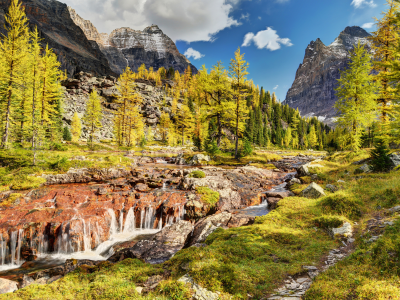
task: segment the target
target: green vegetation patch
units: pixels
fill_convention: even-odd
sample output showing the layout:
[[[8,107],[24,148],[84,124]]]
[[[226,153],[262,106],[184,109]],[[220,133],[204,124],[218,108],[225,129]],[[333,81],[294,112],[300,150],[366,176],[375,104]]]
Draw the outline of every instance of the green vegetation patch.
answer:
[[[360,218],[362,214],[363,209],[363,205],[362,201],[350,193],[345,191],[339,191],[339,192],[332,194],[328,196],[324,197],[320,204],[324,208],[326,212],[335,214],[339,214],[355,220]]]
[[[206,176],[204,172],[199,170],[195,170],[197,171],[192,171],[189,175],[189,177],[194,178],[205,178]]]
[[[313,222],[316,227],[325,229],[332,228],[338,228],[342,226],[344,222],[348,222],[348,221],[345,217],[341,216],[329,215],[323,215],[323,216],[315,218],[313,221]]]
[[[20,180],[12,185],[12,188],[15,190],[23,190],[34,189],[39,187],[46,182],[46,179],[39,177],[29,176],[24,177],[20,178]]]
[[[23,196],[22,194],[18,193],[11,193],[8,198],[0,203],[0,206],[4,207],[8,207],[13,206],[15,202]]]
[[[214,207],[219,200],[219,193],[207,187],[197,187],[196,190],[197,193],[201,195],[201,201],[206,204],[210,205],[210,207]]]
[[[162,281],[159,288],[160,294],[164,296],[168,299],[177,300],[182,300],[191,299],[192,292],[191,291],[189,287],[185,283],[172,280]]]

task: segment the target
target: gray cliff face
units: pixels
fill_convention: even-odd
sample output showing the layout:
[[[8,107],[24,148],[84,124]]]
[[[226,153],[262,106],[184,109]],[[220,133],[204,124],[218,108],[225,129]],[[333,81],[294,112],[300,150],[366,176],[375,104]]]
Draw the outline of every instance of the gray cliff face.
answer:
[[[67,5],[54,0],[21,0],[30,23],[30,28],[37,26],[40,35],[43,40],[43,46],[47,44],[53,49],[62,65],[62,68],[67,70],[68,74],[71,76],[84,70],[90,72],[100,75],[114,74],[109,65],[107,59],[96,44],[90,42],[80,28],[72,21]],[[8,11],[10,0],[0,0],[0,33],[6,34],[4,27],[5,15]]]
[[[337,99],[335,92],[337,85],[337,81],[340,77],[340,71],[347,67],[349,60],[349,51],[353,49],[353,45],[359,43],[366,45],[369,49],[369,43],[367,39],[370,34],[360,27],[355,26],[351,27],[347,27],[335,40],[332,44],[326,47],[319,38],[308,45],[303,62],[299,67],[296,73],[295,80],[288,92],[284,104],[288,104],[291,108],[298,108],[302,116],[316,116],[329,125],[333,125],[337,113],[333,106]]]
[[[142,31],[125,27],[114,30],[110,35],[103,33],[99,33],[95,26],[89,21],[82,18],[71,8],[69,8],[71,17],[74,21],[82,30],[90,41],[94,41],[107,58],[110,66],[115,73],[121,74],[128,65],[135,72],[143,63],[148,68],[153,67],[155,71],[162,67],[166,69],[172,67],[182,73],[190,65],[194,73],[197,73],[197,69],[193,66],[187,58],[179,52],[174,42],[166,35],[162,31],[157,25],[148,26]]]

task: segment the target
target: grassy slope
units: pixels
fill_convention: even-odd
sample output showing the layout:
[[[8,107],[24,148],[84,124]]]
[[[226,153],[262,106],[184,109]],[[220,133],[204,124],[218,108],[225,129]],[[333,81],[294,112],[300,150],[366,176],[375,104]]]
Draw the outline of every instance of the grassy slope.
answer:
[[[11,295],[0,296],[0,299],[187,299],[184,286],[176,284],[176,279],[188,272],[199,283],[210,290],[223,292],[223,297],[231,295],[238,299],[246,299],[249,293],[257,299],[268,294],[281,285],[286,276],[302,272],[302,265],[318,265],[328,250],[339,246],[339,242],[333,240],[324,232],[324,222],[343,220],[360,223],[360,233],[371,215],[376,213],[377,207],[391,207],[397,204],[400,198],[400,171],[387,174],[369,174],[358,180],[354,179],[353,171],[358,167],[350,165],[352,161],[366,157],[365,152],[357,156],[350,154],[340,154],[335,156],[328,162],[323,162],[325,168],[321,170],[319,184],[335,183],[340,179],[346,181],[342,191],[317,200],[312,200],[299,197],[286,198],[280,202],[277,209],[266,216],[257,219],[256,225],[226,230],[219,229],[206,240],[208,247],[184,249],[163,265],[155,266],[144,264],[137,260],[126,260],[113,266],[105,264],[90,274],[82,268],[49,285],[39,286],[30,286]],[[306,299],[398,299],[399,290],[398,263],[400,247],[399,222],[385,232],[385,236],[372,245],[364,242],[370,236],[357,237],[357,251],[350,257],[317,278],[312,287],[306,295]],[[146,297],[136,294],[134,288],[141,285],[149,276],[166,271],[171,272],[171,279]]]

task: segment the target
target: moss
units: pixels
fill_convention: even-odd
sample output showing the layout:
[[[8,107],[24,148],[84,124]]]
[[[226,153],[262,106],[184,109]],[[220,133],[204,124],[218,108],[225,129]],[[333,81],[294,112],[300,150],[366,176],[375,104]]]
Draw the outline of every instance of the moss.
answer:
[[[196,190],[197,193],[201,195],[201,201],[205,204],[209,205],[211,208],[214,207],[219,200],[219,193],[210,189],[211,188],[205,187],[197,187]]]
[[[204,172],[199,170],[195,170],[197,171],[192,171],[189,175],[189,177],[196,178],[205,178],[206,176]]]
[[[344,225],[343,224],[343,223],[348,221],[347,219],[342,216],[328,215],[323,215],[325,216],[318,217],[314,219],[313,220],[313,224],[317,227],[325,229],[332,228],[338,228]]]
[[[46,182],[46,179],[40,177],[28,176],[24,177],[26,178],[21,178],[21,180],[12,185],[12,188],[15,190],[25,190],[37,188],[39,187]]]
[[[2,202],[1,203],[0,205],[3,207],[8,207],[13,206],[15,202],[23,196],[22,194],[18,193],[11,193],[8,198]]]
[[[185,283],[172,280],[168,280],[160,283],[159,290],[160,294],[172,300],[182,300],[191,299],[191,292],[190,287],[186,284]]]
[[[325,212],[331,213],[340,214],[352,219],[356,220],[360,218],[362,214],[363,203],[353,195],[351,193],[344,191],[340,191],[336,193],[325,197],[324,197],[320,204],[327,211]]]
[[[292,184],[294,185],[291,185],[289,189],[296,195],[300,195],[303,190],[308,186],[306,185],[296,184]]]
[[[310,176],[304,176],[306,177],[301,177],[300,179],[303,184],[311,184],[312,182],[312,180]]]

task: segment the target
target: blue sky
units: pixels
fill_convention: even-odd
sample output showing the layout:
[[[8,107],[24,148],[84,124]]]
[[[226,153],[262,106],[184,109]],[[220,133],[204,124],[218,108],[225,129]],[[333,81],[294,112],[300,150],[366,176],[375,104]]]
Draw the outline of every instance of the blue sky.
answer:
[[[129,27],[137,31],[156,23],[171,38],[175,41],[180,52],[187,54],[194,65],[199,68],[204,64],[208,69],[221,60],[228,69],[230,60],[238,47],[243,45],[246,37],[248,47],[242,47],[246,60],[250,63],[249,76],[255,83],[271,91],[275,91],[280,100],[284,100],[287,92],[293,82],[297,68],[303,60],[306,47],[313,40],[320,38],[327,46],[348,26],[361,26],[373,22],[373,17],[380,17],[381,12],[386,9],[384,0],[84,0],[60,0],[76,10],[80,16],[92,22],[100,32],[110,33],[115,29],[122,27]],[[375,27],[370,27],[366,31],[372,31]]]
[[[189,42],[177,41],[177,46],[181,53],[185,53],[189,47],[199,52],[204,56],[198,59],[190,58],[191,62],[198,68],[204,64],[208,69],[220,59],[228,69],[230,60],[233,56],[236,49],[243,44],[245,35],[249,33],[256,33],[272,28],[281,39],[288,38],[292,46],[281,44],[280,49],[272,50],[264,48],[259,49],[253,41],[248,47],[241,47],[241,51],[245,53],[245,58],[249,63],[249,78],[253,79],[255,83],[267,90],[274,91],[279,99],[283,101],[294,80],[296,71],[299,65],[303,60],[306,47],[313,40],[320,38],[325,45],[329,45],[347,26],[362,26],[368,23],[374,22],[373,17],[380,17],[381,12],[386,9],[385,1],[359,1],[345,0],[294,0],[282,1],[255,0],[251,1],[241,1],[233,7],[230,15],[242,24],[224,29],[213,36],[214,41]],[[373,31],[375,27],[365,29],[369,32]]]

